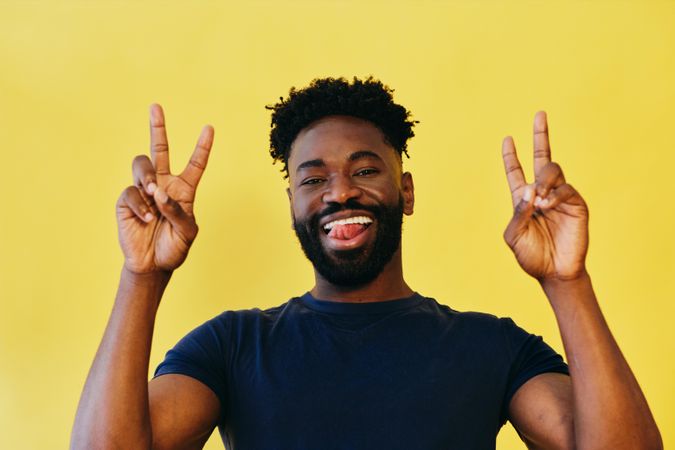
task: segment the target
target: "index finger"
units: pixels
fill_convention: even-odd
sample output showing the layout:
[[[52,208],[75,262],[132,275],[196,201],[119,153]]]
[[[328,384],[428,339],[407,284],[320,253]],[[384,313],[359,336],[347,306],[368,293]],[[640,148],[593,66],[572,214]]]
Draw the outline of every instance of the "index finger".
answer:
[[[159,104],[152,104],[150,107],[150,124],[151,146],[151,155],[155,170],[158,175],[167,175],[170,173],[168,149],[168,143],[165,126],[165,122],[163,110]]]
[[[180,176],[181,178],[194,188],[196,188],[206,167],[213,142],[214,130],[212,126],[208,125],[203,128],[194,151],[187,165]]]
[[[504,138],[502,146],[502,155],[507,179],[512,196],[514,204],[517,204],[514,194],[517,190],[526,185],[525,177],[522,168],[518,159],[514,142],[511,136]]]
[[[551,161],[551,155],[548,132],[547,117],[545,111],[540,111],[536,113],[534,120],[533,134],[534,154],[534,170],[536,174],[547,164]]]

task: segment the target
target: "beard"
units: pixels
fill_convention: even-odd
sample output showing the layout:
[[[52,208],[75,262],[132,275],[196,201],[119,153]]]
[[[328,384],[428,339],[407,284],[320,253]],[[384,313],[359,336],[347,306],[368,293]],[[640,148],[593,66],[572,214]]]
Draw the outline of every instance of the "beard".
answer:
[[[401,239],[403,214],[403,198],[400,194],[398,204],[390,206],[366,206],[350,199],[344,204],[332,203],[322,211],[302,221],[293,218],[293,226],[302,248],[306,256],[320,275],[332,284],[341,287],[358,287],[369,283],[378,276],[399,248]],[[325,234],[319,223],[321,218],[343,210],[356,210],[367,211],[374,215],[374,223],[369,226],[377,225],[376,235],[373,243],[353,250],[335,251],[329,254],[321,243],[321,234]]]

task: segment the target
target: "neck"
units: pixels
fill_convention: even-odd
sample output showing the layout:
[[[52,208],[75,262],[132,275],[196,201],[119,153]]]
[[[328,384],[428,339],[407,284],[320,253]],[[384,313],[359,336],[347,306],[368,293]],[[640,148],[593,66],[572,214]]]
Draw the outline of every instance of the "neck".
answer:
[[[411,296],[414,292],[407,284],[403,277],[401,252],[400,247],[392,258],[374,280],[361,286],[340,286],[330,283],[315,270],[315,285],[310,292],[317,299],[348,303],[367,302],[379,302],[403,298]]]

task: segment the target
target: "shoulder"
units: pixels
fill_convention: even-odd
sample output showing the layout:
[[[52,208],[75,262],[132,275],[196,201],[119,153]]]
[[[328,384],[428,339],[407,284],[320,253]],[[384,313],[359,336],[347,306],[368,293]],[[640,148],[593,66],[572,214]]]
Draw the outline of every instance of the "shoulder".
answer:
[[[425,302],[420,305],[420,313],[433,316],[443,332],[447,332],[448,337],[455,342],[470,342],[472,348],[483,343],[492,349],[501,351],[510,359],[515,358],[523,349],[543,343],[541,337],[530,333],[519,326],[509,317],[499,317],[490,313],[474,311],[459,311],[441,303],[433,298],[426,298]]]
[[[216,351],[222,354],[235,343],[252,334],[258,333],[273,326],[285,312],[293,308],[294,298],[282,304],[274,307],[264,309],[256,308],[237,310],[227,310],[204,322],[194,328],[182,338],[172,350],[172,352],[206,353]]]
[[[255,308],[236,310],[228,310],[224,311],[200,325],[197,329],[201,328],[220,329],[235,326],[240,326],[256,322],[274,322],[283,314],[295,308],[295,302],[298,298],[293,298],[277,306],[263,309],[259,308]]]
[[[511,318],[507,317],[500,317],[486,312],[474,311],[460,311],[439,302],[434,298],[429,297],[425,297],[425,302],[420,305],[420,310],[427,314],[432,314],[459,327],[465,327],[477,331],[485,331],[502,332],[505,330],[522,329],[515,324]]]

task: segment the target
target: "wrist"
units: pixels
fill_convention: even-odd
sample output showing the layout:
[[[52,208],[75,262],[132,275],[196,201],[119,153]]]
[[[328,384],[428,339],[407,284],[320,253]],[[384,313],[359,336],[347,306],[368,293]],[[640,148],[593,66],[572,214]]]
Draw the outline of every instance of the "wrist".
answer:
[[[170,280],[172,273],[171,271],[158,270],[149,272],[136,272],[123,265],[120,281],[120,293],[126,293],[126,295],[122,295],[121,298],[145,299],[152,305],[158,306],[163,293]]]
[[[583,284],[590,283],[590,276],[584,267],[578,272],[572,275],[564,276],[555,275],[548,277],[544,277],[537,280],[545,291],[551,290],[568,289]]]
[[[173,271],[162,270],[160,269],[144,272],[139,272],[129,268],[125,263],[122,269],[122,277],[133,283],[142,285],[168,283],[170,279]]]
[[[573,277],[550,277],[539,280],[539,282],[554,310],[557,311],[562,307],[565,309],[574,305],[578,305],[591,299],[595,299],[590,276],[584,268],[580,273]]]

